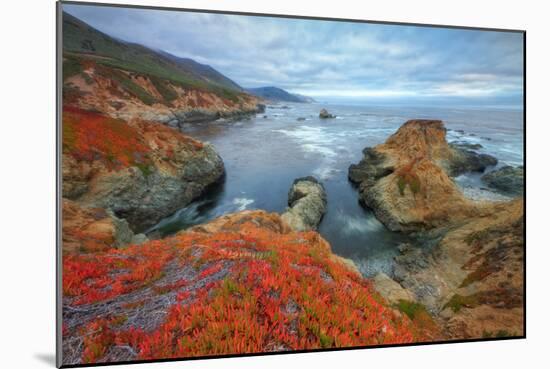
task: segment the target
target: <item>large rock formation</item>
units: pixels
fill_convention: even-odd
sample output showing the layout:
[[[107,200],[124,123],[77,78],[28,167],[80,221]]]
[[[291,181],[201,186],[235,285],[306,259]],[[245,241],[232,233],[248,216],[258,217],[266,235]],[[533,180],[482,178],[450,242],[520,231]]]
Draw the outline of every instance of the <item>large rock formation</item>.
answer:
[[[63,140],[63,196],[76,201],[84,206],[104,208],[113,211],[116,216],[127,220],[134,231],[141,232],[199,196],[211,185],[220,180],[224,174],[223,161],[211,145],[199,142],[163,125],[141,121],[126,122],[98,114],[67,107],[63,114],[64,135]]]
[[[319,118],[324,119],[336,118],[334,117],[336,116],[330,113],[324,108],[322,108],[319,114]]]
[[[481,177],[482,181],[486,183],[490,187],[495,189],[507,195],[515,196],[519,196],[523,195],[524,189],[524,171],[523,167],[504,166],[504,167],[486,174]]]
[[[412,231],[425,230],[470,217],[482,211],[481,207],[466,199],[450,177],[466,170],[481,170],[480,165],[490,160],[471,151],[451,147],[445,139],[446,131],[442,122],[437,120],[412,120],[407,122],[383,144],[363,150],[364,156],[361,162],[349,167],[349,179],[359,186],[360,201],[373,210],[375,214],[389,229],[397,231]]]
[[[315,230],[320,222],[326,210],[327,201],[324,186],[315,178],[310,176],[296,179],[292,185],[288,195],[288,204],[290,208],[282,214],[282,219],[286,221],[294,231],[298,231]]]
[[[445,139],[445,129],[441,121],[412,120],[406,123],[383,144],[364,150],[364,157],[360,163],[349,168],[349,179],[359,186],[360,198],[389,229],[416,233],[417,244],[399,246],[401,254],[396,257],[392,276],[397,285],[384,276],[376,276],[375,285],[382,294],[395,302],[412,300],[415,307],[423,306],[440,321],[448,338],[466,338],[498,336],[521,336],[523,332],[523,263],[524,257],[523,200],[504,203],[474,202],[465,198],[450,177],[466,170],[481,171],[496,162],[466,149],[449,146]],[[502,176],[513,175],[510,169],[505,169]]]
[[[293,232],[279,215],[262,211],[245,211],[223,217],[168,238],[105,253],[66,256],[63,261],[63,365],[98,362],[249,353],[418,342],[432,339],[431,329],[398,312],[376,293],[371,284],[339,257],[332,254],[329,244],[316,232]]]

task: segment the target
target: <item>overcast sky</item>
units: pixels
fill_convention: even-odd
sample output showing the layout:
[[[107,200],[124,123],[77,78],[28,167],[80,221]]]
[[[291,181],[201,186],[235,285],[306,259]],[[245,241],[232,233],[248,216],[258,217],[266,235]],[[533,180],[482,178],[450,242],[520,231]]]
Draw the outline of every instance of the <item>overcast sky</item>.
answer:
[[[520,104],[522,97],[523,75],[523,50],[522,35],[518,33],[463,30],[421,27],[228,15],[88,6],[64,5],[64,10],[112,36],[208,64],[244,87],[277,86],[293,92],[317,97],[370,98],[433,98],[450,97],[512,102]]]

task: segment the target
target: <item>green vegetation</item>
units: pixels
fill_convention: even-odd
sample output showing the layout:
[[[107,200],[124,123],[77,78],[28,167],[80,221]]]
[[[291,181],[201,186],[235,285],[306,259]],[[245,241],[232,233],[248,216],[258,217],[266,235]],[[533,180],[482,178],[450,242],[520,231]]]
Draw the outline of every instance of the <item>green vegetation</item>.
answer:
[[[143,46],[136,44],[121,42],[93,28],[69,14],[63,13],[63,32],[64,64],[63,79],[68,78],[82,72],[82,61],[89,61],[108,68],[114,71],[122,70],[148,76],[163,98],[166,104],[178,97],[175,92],[166,82],[187,89],[195,89],[214,93],[223,98],[237,103],[241,92],[240,87],[230,80],[210,67],[197,63],[189,59],[182,59],[161,52],[157,52]],[[148,104],[156,101],[140,87],[134,84],[130,84],[127,79],[123,79],[120,83],[136,97]]]
[[[483,330],[482,337],[484,338],[488,338],[495,337],[495,338],[512,337],[516,335],[512,333],[507,331],[508,330],[499,330],[495,333],[488,331]]]
[[[397,309],[405,314],[412,320],[414,320],[424,314],[428,314],[428,313],[424,305],[414,302],[406,300],[399,300],[397,305]]]
[[[63,61],[63,65],[62,69],[63,75],[63,81],[67,80],[66,79],[78,74],[82,73],[83,69],[82,65],[78,59],[74,58],[65,58]]]
[[[166,81],[156,77],[152,76],[151,75],[150,79],[156,90],[160,93],[163,98],[165,103],[168,105],[174,100],[175,100],[178,96],[176,92]]]
[[[146,178],[150,176],[153,172],[153,168],[151,165],[144,163],[137,163],[136,166],[142,173]]]
[[[421,184],[420,186],[420,181],[417,175],[410,173],[404,174],[398,174],[398,180],[397,184],[401,196],[404,196],[407,184],[414,196],[415,195],[420,192]]]
[[[490,234],[491,233],[491,229],[483,229],[483,230],[475,232],[470,233],[465,239],[465,241],[468,245],[472,245],[476,244],[481,241],[485,240]]]
[[[448,307],[452,309],[455,313],[460,311],[463,307],[472,308],[479,305],[479,299],[477,295],[462,296],[455,293],[449,301],[445,304],[444,309]]]

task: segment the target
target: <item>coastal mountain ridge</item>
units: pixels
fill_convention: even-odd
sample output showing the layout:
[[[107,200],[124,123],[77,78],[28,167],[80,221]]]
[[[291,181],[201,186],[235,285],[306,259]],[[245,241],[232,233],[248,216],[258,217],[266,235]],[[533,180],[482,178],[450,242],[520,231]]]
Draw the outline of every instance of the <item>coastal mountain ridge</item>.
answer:
[[[251,94],[262,98],[268,100],[276,102],[280,101],[285,102],[311,103],[316,101],[310,97],[302,95],[289,93],[289,92],[283,89],[277,87],[271,86],[267,86],[265,87],[251,88],[247,88],[246,91]]]
[[[260,99],[247,93],[237,84],[211,67],[187,58],[181,58],[165,52],[156,51],[142,45],[120,41],[96,29],[67,13],[63,13],[63,105],[103,113],[113,118],[127,121],[138,119],[162,123],[174,127],[180,127],[186,123],[207,122],[222,118],[233,119],[250,115],[263,110]]]
[[[208,65],[201,64],[189,58],[181,58],[163,51],[156,51],[140,44],[122,41],[98,30],[70,14],[63,12],[63,40],[64,58],[70,57],[75,58],[92,58],[97,62],[108,66],[117,67],[130,71],[146,73],[156,77],[163,78],[191,86],[209,88],[220,88],[242,92],[243,90],[240,86]]]

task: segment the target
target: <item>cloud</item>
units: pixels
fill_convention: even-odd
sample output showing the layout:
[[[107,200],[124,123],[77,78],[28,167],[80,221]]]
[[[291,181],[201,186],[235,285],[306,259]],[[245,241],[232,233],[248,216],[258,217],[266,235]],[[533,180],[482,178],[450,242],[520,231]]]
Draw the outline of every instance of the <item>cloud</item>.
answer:
[[[181,12],[93,6],[64,5],[64,10],[106,33],[123,40],[134,42],[210,65],[246,88],[273,85],[292,91],[313,96],[367,97],[452,96],[470,97],[483,96],[521,96],[523,85],[523,36],[518,33],[361,23]]]

